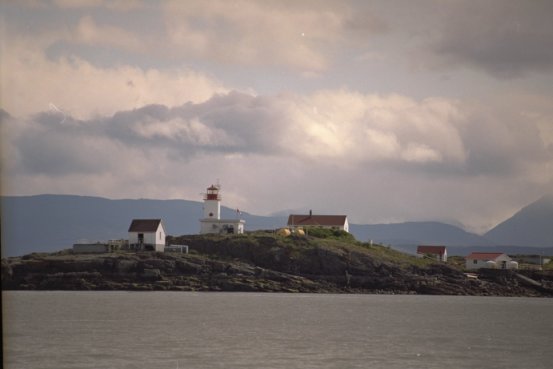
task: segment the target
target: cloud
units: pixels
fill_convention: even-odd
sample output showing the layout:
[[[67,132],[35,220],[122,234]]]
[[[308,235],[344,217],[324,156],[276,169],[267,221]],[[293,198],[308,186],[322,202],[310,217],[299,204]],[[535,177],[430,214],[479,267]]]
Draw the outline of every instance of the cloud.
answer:
[[[120,11],[127,11],[143,7],[144,5],[142,1],[138,0],[54,0],[55,5],[62,9],[90,8],[104,7],[111,10]]]
[[[514,78],[523,76],[530,72],[546,73],[553,71],[553,21],[553,2],[545,0],[540,0],[523,2],[519,1],[489,0],[480,2],[462,1],[454,1],[447,4],[442,25],[436,35],[427,45],[432,54],[431,63],[444,66],[463,66],[480,70],[499,78]]]
[[[514,103],[511,108],[487,107],[472,104],[467,106],[466,110],[467,118],[467,126],[463,134],[469,154],[466,167],[468,173],[475,175],[495,175],[501,177],[508,177],[516,175],[526,175],[528,168],[536,169],[535,165],[542,166],[547,163],[551,163],[553,159],[553,152],[546,142],[550,139],[548,131],[542,131],[538,122],[521,112],[519,106]],[[553,127],[553,114],[549,113],[548,125]],[[500,102],[503,107],[505,102]]]
[[[373,94],[364,95],[343,90],[318,92],[306,98],[300,109],[296,108],[297,121],[303,122],[305,139],[296,147],[305,155],[314,159],[337,160],[348,163],[372,162],[385,160],[391,163],[401,161],[424,163],[437,161],[450,165],[462,164],[465,159],[465,151],[457,126],[461,120],[461,114],[455,102],[435,98],[418,101],[399,95],[382,96]]]
[[[74,42],[82,44],[108,46],[125,50],[130,50],[136,52],[144,51],[145,41],[140,39],[138,35],[129,32],[121,28],[109,25],[98,25],[91,16],[85,16],[80,19],[75,32],[69,39]]]
[[[347,3],[337,3],[325,1],[291,2],[269,1],[258,2],[254,1],[188,1],[184,3],[177,1],[164,3],[169,41],[187,55],[219,62],[243,65],[259,65],[282,66],[303,72],[307,75],[316,74],[328,68],[332,58],[328,52],[336,47],[338,42],[362,32],[372,34],[382,32],[385,28],[384,23],[374,15],[368,13],[356,14]]]
[[[9,194],[72,193],[112,197],[199,198],[198,193],[218,178],[223,182],[226,204],[257,213],[270,213],[284,208],[346,213],[356,222],[455,219],[478,226],[498,220],[553,187],[553,111],[547,73],[552,70],[550,2],[481,1],[477,3],[453,0],[436,5],[434,0],[423,1],[414,6],[407,2],[261,1],[199,1],[151,3],[85,0],[72,2],[58,0],[23,9],[15,4],[5,5],[0,56],[0,107],[10,113],[0,112],[2,148],[2,191]],[[413,59],[408,50],[417,49],[420,60],[430,71],[405,70],[404,61]],[[497,77],[484,79],[479,71]],[[239,92],[236,84],[252,93]],[[446,70],[448,79],[437,76]]]
[[[482,106],[471,106],[460,102],[434,98],[418,101],[402,96],[365,95],[344,90],[327,90],[304,96],[285,94],[273,96],[257,96],[236,92],[216,95],[205,102],[189,103],[171,108],[163,105],[150,105],[137,109],[118,112],[114,115],[83,120],[77,120],[56,111],[36,115],[16,128],[21,164],[29,172],[57,173],[77,170],[95,172],[101,168],[96,159],[105,155],[104,145],[112,145],[112,150],[130,148],[147,152],[152,149],[161,150],[180,160],[189,160],[202,155],[239,155],[279,156],[303,162],[320,162],[338,166],[355,167],[373,164],[392,167],[413,167],[420,171],[435,171],[459,175],[516,175],[530,163],[545,163],[551,160],[552,153],[536,123],[507,112],[504,117],[492,114]],[[113,168],[106,166],[103,170],[108,171]]]
[[[489,223],[499,213],[503,216],[512,210],[512,202],[523,187],[525,196],[538,196],[551,186],[553,155],[546,132],[539,128],[539,123],[552,121],[553,116],[537,101],[534,109],[518,115],[514,106],[505,109],[504,115],[495,114],[496,107],[439,98],[416,100],[404,96],[363,94],[346,90],[324,90],[309,95],[283,94],[271,96],[256,96],[233,91],[216,95],[206,101],[175,106],[150,105],[109,115],[80,120],[54,111],[34,115],[25,120],[2,115],[2,137],[9,145],[9,155],[2,157],[8,180],[3,189],[9,193],[80,193],[112,197],[186,198],[195,199],[204,187],[218,178],[224,183],[226,204],[257,213],[269,213],[286,208],[312,208],[318,212],[345,212],[356,222],[373,222],[415,220],[458,219],[474,227]],[[532,111],[542,112],[538,119]]]
[[[187,68],[156,69],[156,68],[145,69],[129,65],[117,65],[105,68],[98,67],[81,58],[69,56],[54,60],[47,58],[43,50],[57,35],[46,36],[35,39],[15,36],[4,40],[3,52],[0,60],[3,69],[10,72],[1,74],[1,80],[2,108],[16,116],[22,116],[39,112],[53,104],[66,114],[77,118],[84,119],[97,115],[109,115],[121,110],[131,109],[154,103],[161,103],[171,107],[188,101],[199,102],[209,99],[213,94],[227,91],[226,87],[214,78]],[[94,43],[98,36],[93,29],[89,41]],[[114,41],[117,45],[124,40]]]

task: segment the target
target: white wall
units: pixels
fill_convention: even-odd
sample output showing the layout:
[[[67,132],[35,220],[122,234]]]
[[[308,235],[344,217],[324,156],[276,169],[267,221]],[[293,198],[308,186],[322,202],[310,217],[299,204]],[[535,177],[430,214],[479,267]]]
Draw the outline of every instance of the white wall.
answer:
[[[165,241],[166,236],[165,231],[161,222],[155,232],[129,232],[129,244],[138,244],[138,234],[141,233],[144,235],[144,239],[143,243],[149,245],[155,245],[155,251],[164,251]]]
[[[466,259],[466,266],[465,264],[466,269],[471,269],[471,270],[484,268],[488,268],[490,267],[487,263],[489,260],[476,260],[476,264],[473,259]],[[494,259],[490,261],[495,261],[495,268],[500,269],[502,268],[502,264],[504,260],[506,263],[506,268],[509,268],[509,261],[511,261],[511,259],[508,255],[504,254],[503,254]]]
[[[487,260],[467,259],[466,260],[466,266],[465,264],[466,269],[472,270],[484,268],[488,268],[489,266],[485,263],[487,263]]]
[[[204,218],[209,219],[220,219],[220,213],[221,215],[220,206],[220,201],[218,200],[204,200],[204,204],[203,208],[204,212]],[[209,215],[212,214],[211,216]]]
[[[227,232],[225,228],[232,227],[234,228],[234,234],[240,234],[244,233],[244,221],[238,220],[227,220],[205,219],[201,219],[200,222],[200,234],[220,234],[226,234]]]

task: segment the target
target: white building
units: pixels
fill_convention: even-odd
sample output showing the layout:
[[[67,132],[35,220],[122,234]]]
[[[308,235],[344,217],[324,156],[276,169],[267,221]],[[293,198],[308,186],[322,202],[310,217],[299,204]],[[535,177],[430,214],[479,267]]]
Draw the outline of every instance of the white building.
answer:
[[[343,231],[349,232],[349,225],[348,220],[346,215],[313,215],[311,210],[308,215],[293,214],[289,215],[287,226],[291,228],[295,228],[302,227],[300,228],[318,227],[330,229],[345,230]]]
[[[504,253],[494,253],[474,252],[466,257],[466,269],[479,269],[483,268],[498,269],[518,269],[518,263],[512,260],[509,256]]]
[[[147,250],[164,252],[164,250],[166,239],[166,234],[161,219],[133,219],[128,231],[129,233],[129,248],[137,250]]]
[[[204,197],[203,217],[200,221],[200,234],[240,234],[244,233],[245,220],[239,219],[221,219],[221,204],[220,185],[215,186],[213,185],[206,189],[208,190]]]

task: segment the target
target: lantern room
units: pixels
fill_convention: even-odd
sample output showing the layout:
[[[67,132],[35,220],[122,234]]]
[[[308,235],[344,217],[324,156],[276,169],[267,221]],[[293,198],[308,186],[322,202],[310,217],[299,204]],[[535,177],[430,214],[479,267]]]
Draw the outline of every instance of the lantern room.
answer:
[[[204,200],[216,200],[220,201],[221,199],[219,192],[220,188],[218,186],[212,185],[211,186],[207,188],[207,192],[204,197]]]

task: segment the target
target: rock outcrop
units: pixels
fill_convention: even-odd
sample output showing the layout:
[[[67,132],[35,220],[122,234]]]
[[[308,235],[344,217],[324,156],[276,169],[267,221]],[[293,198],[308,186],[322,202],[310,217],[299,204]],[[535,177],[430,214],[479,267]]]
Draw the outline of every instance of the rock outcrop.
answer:
[[[258,232],[253,234],[226,236],[184,236],[170,239],[172,243],[187,244],[192,252],[188,254],[144,252],[139,253],[123,252],[100,254],[74,254],[68,251],[51,254],[34,254],[2,260],[2,287],[6,290],[168,290],[183,291],[231,291],[371,293],[520,296],[553,296],[553,275],[545,271],[524,276],[538,283],[534,284],[519,276],[522,272],[491,270],[481,272],[479,279],[468,279],[462,271],[446,265],[418,259],[378,245],[371,246],[349,239],[304,237],[284,238],[268,233]]]

